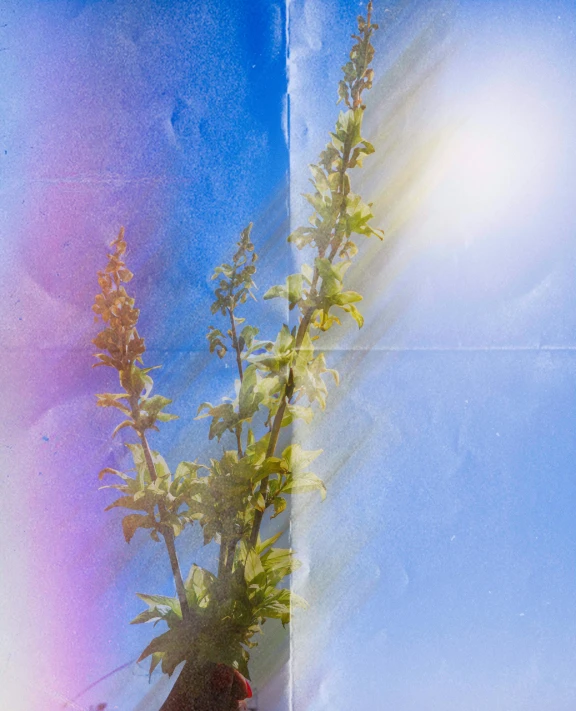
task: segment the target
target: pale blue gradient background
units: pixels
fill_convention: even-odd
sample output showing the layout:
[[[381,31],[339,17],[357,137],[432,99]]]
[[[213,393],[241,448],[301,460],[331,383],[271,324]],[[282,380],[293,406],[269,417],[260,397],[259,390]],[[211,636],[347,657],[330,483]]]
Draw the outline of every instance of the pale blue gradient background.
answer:
[[[384,246],[371,242],[351,279],[366,295],[362,333],[346,325],[340,341],[328,341],[329,357],[344,381],[304,442],[326,450],[316,469],[330,487],[325,504],[312,497],[294,511],[292,538],[305,563],[295,582],[312,606],[294,622],[290,664],[287,638],[271,630],[255,657],[254,674],[263,711],[346,711],[572,711],[576,706],[576,579],[574,454],[576,211],[574,207],[576,10],[567,2],[406,2],[393,5],[393,23],[377,35],[377,84],[370,99],[366,128],[377,147],[361,184],[388,236]],[[198,403],[229,393],[231,374],[205,352],[211,272],[249,219],[262,257],[261,290],[292,269],[293,257],[283,240],[290,223],[307,218],[298,194],[307,186],[306,163],[314,159],[335,119],[335,90],[359,3],[312,0],[290,4],[290,162],[283,132],[286,85],[285,7],[279,2],[81,2],[25,0],[1,5],[2,135],[1,386],[7,415],[2,419],[3,575],[1,593],[0,698],[11,711],[62,708],[55,695],[71,698],[99,677],[138,656],[153,630],[126,624],[142,607],[132,593],[172,591],[165,556],[143,536],[127,547],[121,537],[118,512],[102,513],[109,495],[97,491],[96,471],[121,459],[122,445],[109,442],[114,417],[94,408],[93,393],[111,387],[111,373],[90,370],[92,326],[89,310],[106,244],[125,223],[150,364],[165,363],[156,383],[182,417],[154,440],[171,462],[209,455],[205,423],[192,422]],[[166,685],[133,664],[78,699],[79,707],[106,700],[112,709],[155,711]],[[504,119],[502,160],[490,154],[475,185],[472,152],[446,162],[454,134],[481,115],[488,133]],[[213,565],[214,554],[194,531],[183,543],[185,561]],[[269,307],[261,312],[265,332],[271,333],[283,312]],[[510,159],[525,170],[503,181]]]

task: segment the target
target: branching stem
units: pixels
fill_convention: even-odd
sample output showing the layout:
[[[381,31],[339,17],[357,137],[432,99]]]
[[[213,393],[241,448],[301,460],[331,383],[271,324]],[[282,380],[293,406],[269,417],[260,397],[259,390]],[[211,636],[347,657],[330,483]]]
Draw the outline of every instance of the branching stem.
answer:
[[[176,550],[174,532],[167,522],[163,527],[162,531],[170,561],[172,572],[181,609],[183,621],[187,621],[191,617],[184,583],[181,572]],[[147,467],[150,473],[151,480],[155,481],[158,477],[156,469],[145,433],[139,431],[138,434],[140,438]],[[160,520],[164,521],[166,514],[165,508],[160,502],[159,507]]]
[[[339,192],[342,197],[341,207],[337,217],[331,242],[331,249],[327,259],[332,263],[341,245],[342,240],[338,238],[338,226],[345,217],[347,196],[346,181],[346,174],[349,168],[351,147],[347,142],[343,148],[342,165],[340,169],[341,178]],[[284,416],[294,392],[294,382],[293,371],[291,367],[288,379],[282,395],[282,399],[273,421],[266,455],[267,459],[275,455]],[[316,299],[318,295],[318,287],[319,273],[315,265],[308,299],[312,303],[304,312],[301,317],[296,336],[294,349],[295,355],[299,352],[315,312],[317,310]],[[263,518],[264,512],[256,509],[250,539],[252,547],[256,546]],[[266,506],[270,505],[267,500],[269,485],[269,476],[261,480],[259,492],[263,496]]]

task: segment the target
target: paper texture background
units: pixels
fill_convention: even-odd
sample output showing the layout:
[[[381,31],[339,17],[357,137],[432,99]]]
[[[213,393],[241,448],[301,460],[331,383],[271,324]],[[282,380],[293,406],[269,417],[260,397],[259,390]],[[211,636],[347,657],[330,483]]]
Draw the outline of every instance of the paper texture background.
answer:
[[[252,663],[260,711],[433,711],[571,711],[576,705],[573,671],[576,654],[575,441],[575,112],[576,12],[571,2],[408,0],[392,4],[377,3],[376,84],[367,101],[367,136],[376,146],[359,183],[387,237],[366,243],[351,283],[365,294],[363,330],[347,324],[325,347],[343,382],[331,395],[326,415],[297,435],[306,446],[325,449],[318,472],[329,487],[325,503],[314,497],[295,503],[291,523],[292,542],[304,564],[293,583],[312,605],[285,631],[265,635]],[[94,327],[90,310],[106,246],[124,224],[149,362],[165,364],[156,381],[181,418],[154,439],[170,462],[210,456],[205,425],[193,420],[199,403],[229,394],[230,375],[208,352],[205,338],[212,296],[209,277],[243,227],[253,219],[263,290],[290,272],[298,260],[284,237],[309,214],[299,194],[307,190],[307,166],[324,146],[337,114],[337,84],[360,3],[344,0],[169,1],[99,0],[3,0],[0,4],[1,125],[0,352],[0,500],[0,709],[8,711],[49,711],[108,703],[108,710],[157,711],[169,681],[134,663],[151,631],[127,624],[142,608],[134,592],[174,593],[164,555],[142,537],[126,545],[96,475],[122,443],[110,443],[113,417],[95,408],[94,393],[103,391],[108,374],[92,369]],[[214,564],[198,532],[186,539],[189,563]],[[276,324],[286,316],[274,303],[263,311],[263,323]]]

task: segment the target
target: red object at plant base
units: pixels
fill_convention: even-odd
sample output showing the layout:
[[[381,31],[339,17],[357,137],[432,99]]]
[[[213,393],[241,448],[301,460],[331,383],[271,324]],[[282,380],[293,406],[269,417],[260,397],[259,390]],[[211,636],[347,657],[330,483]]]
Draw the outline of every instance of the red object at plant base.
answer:
[[[241,700],[252,697],[252,689],[247,679],[238,671],[223,664],[218,664],[213,672],[211,682],[213,687],[216,691],[223,692],[229,689],[234,700]]]

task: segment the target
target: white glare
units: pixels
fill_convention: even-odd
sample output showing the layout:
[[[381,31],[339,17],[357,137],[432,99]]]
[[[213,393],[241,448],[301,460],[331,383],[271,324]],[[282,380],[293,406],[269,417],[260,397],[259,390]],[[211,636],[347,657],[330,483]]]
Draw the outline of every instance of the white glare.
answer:
[[[527,210],[534,209],[546,191],[546,183],[559,159],[558,149],[559,121],[552,108],[534,87],[527,88],[512,84],[471,97],[467,105],[462,105],[456,128],[447,137],[432,166],[432,180],[435,185],[430,206],[434,214],[443,221],[460,224],[487,220],[518,208],[520,203]]]

